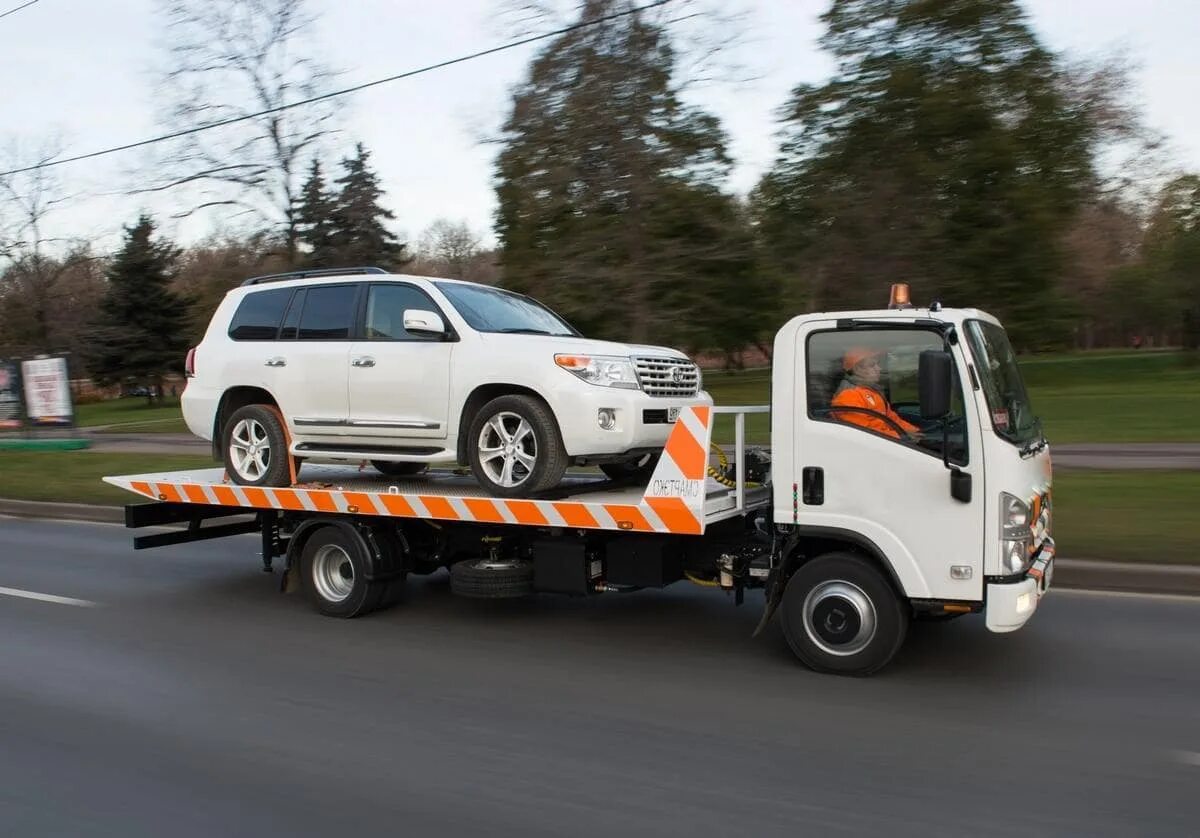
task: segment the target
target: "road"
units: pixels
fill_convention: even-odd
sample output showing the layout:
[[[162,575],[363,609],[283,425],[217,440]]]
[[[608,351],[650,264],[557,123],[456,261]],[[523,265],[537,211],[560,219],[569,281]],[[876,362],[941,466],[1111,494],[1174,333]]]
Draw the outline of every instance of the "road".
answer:
[[[1200,443],[1124,443],[1120,444],[1061,444],[1052,446],[1053,461],[1056,468],[1122,469],[1200,469]],[[193,454],[207,457],[211,451],[211,444],[188,434],[106,434],[89,434],[92,441],[91,451],[160,454]]]
[[[1200,812],[1200,602],[1055,592],[1027,630],[1006,637],[988,635],[977,618],[917,627],[895,663],[880,676],[864,680],[817,676],[795,664],[776,629],[754,641],[755,608],[734,609],[721,593],[690,588],[579,600],[551,597],[488,605],[452,597],[443,577],[416,581],[402,607],[353,622],[321,618],[257,567],[252,537],[135,553],[120,527],[0,520],[0,835],[224,836],[392,834],[409,836],[790,835],[1193,835]],[[23,591],[73,600],[38,601]]]

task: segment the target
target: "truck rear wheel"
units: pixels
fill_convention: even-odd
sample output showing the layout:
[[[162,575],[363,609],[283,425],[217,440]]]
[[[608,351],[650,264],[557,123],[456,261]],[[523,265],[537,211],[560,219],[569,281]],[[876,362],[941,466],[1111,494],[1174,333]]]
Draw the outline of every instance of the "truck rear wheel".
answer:
[[[902,644],[907,630],[908,616],[890,583],[870,561],[851,553],[830,553],[807,562],[798,569],[787,583],[781,606],[781,620],[784,634],[791,649],[802,662],[816,671],[859,676],[869,675],[885,666],[894,656]]]
[[[378,558],[366,538],[351,525],[334,524],[320,527],[305,542],[300,559],[300,575],[301,587],[311,604],[320,612],[328,616],[351,618],[361,616],[398,599],[403,583],[403,574],[388,573],[389,567]]]

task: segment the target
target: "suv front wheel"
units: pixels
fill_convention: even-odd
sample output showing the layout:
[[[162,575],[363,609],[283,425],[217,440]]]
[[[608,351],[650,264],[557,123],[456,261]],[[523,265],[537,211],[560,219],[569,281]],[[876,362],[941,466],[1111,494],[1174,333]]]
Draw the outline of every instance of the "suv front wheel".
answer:
[[[263,405],[249,405],[239,409],[230,417],[225,426],[222,443],[223,458],[227,474],[238,485],[269,487],[287,487],[291,483],[288,462],[289,454],[284,430],[281,425],[277,412]]]
[[[480,483],[492,496],[515,497],[546,490],[559,484],[568,464],[568,458],[555,420],[549,408],[540,400],[524,395],[508,395],[491,400],[477,413],[470,426],[468,440],[468,455],[471,468]]]

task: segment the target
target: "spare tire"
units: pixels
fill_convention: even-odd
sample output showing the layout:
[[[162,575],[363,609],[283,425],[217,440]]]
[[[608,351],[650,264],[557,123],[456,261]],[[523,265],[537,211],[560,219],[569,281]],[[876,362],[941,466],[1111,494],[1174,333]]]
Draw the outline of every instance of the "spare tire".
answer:
[[[450,567],[451,589],[454,594],[474,598],[494,599],[522,597],[534,593],[533,582],[534,569],[531,561],[519,559],[500,559],[480,558],[456,562]]]

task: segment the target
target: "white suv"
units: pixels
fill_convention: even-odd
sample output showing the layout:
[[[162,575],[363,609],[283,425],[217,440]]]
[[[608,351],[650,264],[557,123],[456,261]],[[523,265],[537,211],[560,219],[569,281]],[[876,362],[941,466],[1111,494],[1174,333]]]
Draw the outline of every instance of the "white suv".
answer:
[[[388,476],[412,475],[437,462],[468,463],[482,486],[492,495],[512,497],[556,487],[568,465],[598,464],[609,477],[649,477],[681,407],[712,404],[697,366],[678,350],[587,340],[550,310],[530,298],[492,287],[454,280],[390,274],[376,268],[302,272],[250,279],[228,293],[216,311],[201,343],[189,352],[182,410],[191,432],[210,441],[233,481],[245,486],[287,486],[302,459],[368,461]]]

